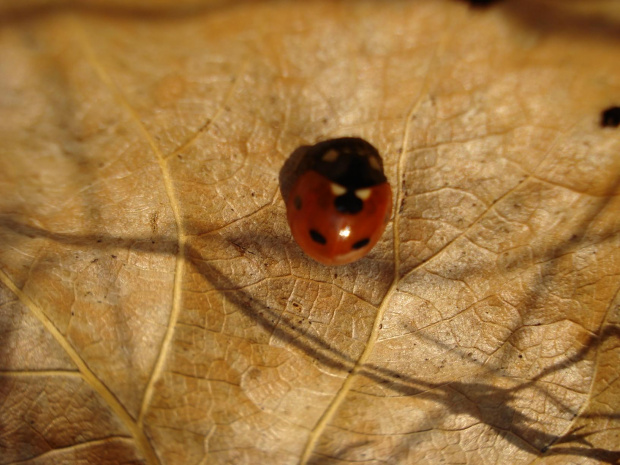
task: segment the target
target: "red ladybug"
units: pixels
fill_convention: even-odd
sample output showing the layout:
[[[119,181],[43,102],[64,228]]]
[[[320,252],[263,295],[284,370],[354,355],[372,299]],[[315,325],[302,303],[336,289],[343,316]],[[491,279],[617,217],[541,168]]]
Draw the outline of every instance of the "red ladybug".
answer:
[[[302,249],[315,260],[326,265],[341,265],[355,261],[365,256],[381,237],[391,213],[392,193],[383,171],[383,161],[374,146],[359,138],[342,138],[321,142],[309,148],[304,157],[305,169],[293,185],[288,196],[287,205],[287,218],[293,236]]]

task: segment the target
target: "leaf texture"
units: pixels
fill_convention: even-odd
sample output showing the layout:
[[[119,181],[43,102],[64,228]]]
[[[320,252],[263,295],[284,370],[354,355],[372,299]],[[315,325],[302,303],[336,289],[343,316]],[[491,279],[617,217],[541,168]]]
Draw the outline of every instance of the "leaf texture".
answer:
[[[620,460],[620,129],[600,126],[601,111],[620,103],[620,8],[610,1],[505,2],[478,9],[456,1],[251,1],[30,1],[0,3],[0,464],[445,464],[617,464]],[[324,267],[305,256],[290,236],[280,190],[281,168],[296,147],[339,136],[362,136],[380,149],[395,196],[393,215],[382,239],[367,258],[343,267]]]

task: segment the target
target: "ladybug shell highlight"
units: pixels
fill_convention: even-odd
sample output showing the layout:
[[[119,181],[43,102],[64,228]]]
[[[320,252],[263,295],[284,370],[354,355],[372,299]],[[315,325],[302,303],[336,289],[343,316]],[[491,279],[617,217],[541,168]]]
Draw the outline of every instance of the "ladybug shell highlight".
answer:
[[[384,174],[382,161],[376,149],[366,141],[356,138],[343,138],[323,142],[311,147],[306,156],[307,168],[294,183],[287,201],[287,218],[293,236],[305,253],[318,262],[328,265],[342,265],[358,260],[367,254],[381,237],[391,213],[392,193]]]

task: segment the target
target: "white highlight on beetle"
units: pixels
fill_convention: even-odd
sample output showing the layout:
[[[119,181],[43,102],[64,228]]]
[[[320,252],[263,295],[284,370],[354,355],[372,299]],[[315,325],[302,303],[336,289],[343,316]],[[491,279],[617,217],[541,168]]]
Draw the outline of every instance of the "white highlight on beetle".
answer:
[[[335,183],[331,183],[331,190],[333,194],[333,195],[338,196],[345,194],[347,190],[346,188],[340,185]]]
[[[364,201],[368,199],[370,197],[371,193],[371,189],[359,189],[355,191],[355,195],[360,199]]]
[[[331,149],[325,153],[322,158],[324,162],[325,161],[328,162],[332,162],[336,161],[339,156],[339,152],[334,149]]]
[[[379,161],[376,156],[372,156],[372,154],[369,158],[369,164],[371,167],[373,169],[377,171],[382,171],[380,162]]]
[[[351,230],[349,226],[346,226],[346,227],[340,230],[339,232],[339,236],[346,238],[350,236],[351,232]]]

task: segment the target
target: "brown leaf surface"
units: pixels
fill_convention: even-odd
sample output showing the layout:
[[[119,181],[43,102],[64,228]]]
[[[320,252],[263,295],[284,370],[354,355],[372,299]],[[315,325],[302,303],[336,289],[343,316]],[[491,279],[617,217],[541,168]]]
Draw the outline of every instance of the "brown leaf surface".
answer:
[[[612,464],[620,462],[620,131],[599,126],[601,110],[620,102],[620,6],[610,1],[504,2],[484,10],[449,1],[120,1],[60,2],[33,0],[0,5],[0,464],[221,464],[440,464]],[[364,137],[381,149],[395,194],[394,216],[381,242],[367,258],[346,267],[326,268],[305,257],[290,237],[278,181],[280,167],[297,146],[344,134]]]

